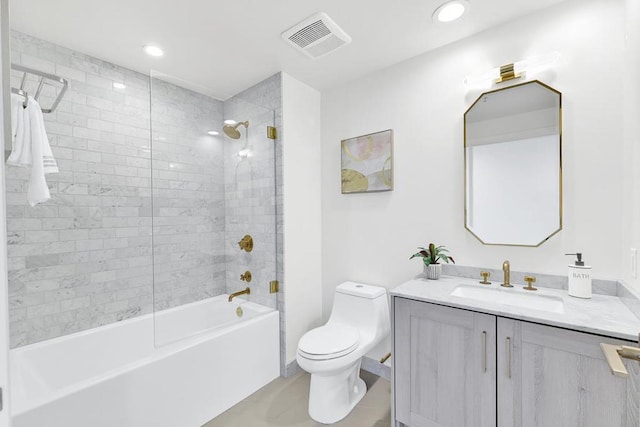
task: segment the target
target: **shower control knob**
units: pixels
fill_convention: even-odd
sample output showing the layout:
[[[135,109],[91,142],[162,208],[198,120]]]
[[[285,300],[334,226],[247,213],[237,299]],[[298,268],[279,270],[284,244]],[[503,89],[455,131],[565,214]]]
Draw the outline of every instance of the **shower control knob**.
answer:
[[[248,282],[251,282],[252,276],[251,272],[249,271],[245,271],[245,273],[240,275],[240,280]]]
[[[239,246],[241,250],[243,250],[247,252],[251,252],[253,249],[253,240],[252,236],[249,235],[245,235],[238,243]]]

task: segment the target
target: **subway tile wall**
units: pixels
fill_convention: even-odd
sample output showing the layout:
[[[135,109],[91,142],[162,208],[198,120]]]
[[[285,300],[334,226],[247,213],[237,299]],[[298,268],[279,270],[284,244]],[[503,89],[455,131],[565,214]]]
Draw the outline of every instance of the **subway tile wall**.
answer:
[[[61,75],[70,80],[70,89],[54,114],[45,114],[46,128],[61,172],[47,177],[53,200],[32,208],[26,203],[27,170],[7,167],[7,197],[11,347],[20,346],[149,313],[153,308],[155,278],[155,309],[169,308],[241,287],[238,278],[245,266],[258,272],[251,299],[275,307],[275,298],[268,294],[269,267],[273,270],[273,234],[267,234],[274,220],[273,194],[272,155],[267,159],[255,158],[250,162],[239,162],[235,146],[224,136],[210,137],[206,131],[220,128],[225,109],[256,123],[250,127],[250,143],[260,151],[270,146],[252,138],[252,131],[264,127],[273,115],[267,105],[256,109],[241,95],[224,103],[154,78],[150,102],[148,77],[118,66],[17,32],[12,33],[12,62]],[[276,95],[276,107],[280,102],[279,75],[245,92],[245,97],[257,101]],[[248,226],[255,227],[257,245],[252,256],[239,255],[236,242]],[[42,95],[43,105],[56,94],[49,88]],[[113,89],[113,81],[126,84],[125,90]],[[13,84],[20,75],[13,73]]]
[[[281,376],[286,376],[286,311],[284,293],[286,285],[284,281],[283,247],[284,217],[282,192],[283,188],[282,169],[283,164],[282,75],[278,73],[247,89],[225,102],[225,118],[251,121],[248,134],[250,148],[255,156],[244,159],[238,155],[243,146],[242,140],[238,143],[225,145],[225,176],[227,199],[227,244],[232,243],[227,248],[227,291],[233,292],[243,287],[238,280],[239,274],[248,266],[259,272],[260,277],[252,288],[251,299],[261,304],[277,308],[280,313],[280,354]],[[233,243],[248,231],[258,232],[253,255],[241,254]],[[257,189],[248,191],[252,202],[244,201],[244,195],[238,191],[243,187],[246,193],[246,182],[251,176],[260,178],[253,181]],[[241,221],[237,221],[237,214],[243,215],[247,219],[257,216],[261,220],[254,225],[258,228],[249,230]],[[274,140],[265,139],[266,125],[276,126],[278,137]],[[280,290],[276,295],[268,294],[268,282],[275,279],[279,280]],[[275,185],[275,194],[267,189]],[[269,233],[275,226],[275,235]],[[275,271],[271,268],[275,262]]]
[[[243,121],[246,116],[257,125],[251,125],[249,135],[250,139],[256,138],[250,145],[269,155],[275,156],[275,164],[253,159],[250,166],[236,156],[239,146],[225,145],[225,160],[227,164],[249,173],[268,178],[257,181],[262,188],[264,198],[258,203],[275,203],[275,209],[255,206],[254,215],[264,214],[265,231],[274,225],[276,230],[275,236],[262,233],[267,239],[257,242],[255,251],[262,250],[261,256],[269,263],[275,262],[275,278],[279,280],[280,290],[275,296],[266,294],[266,286],[271,276],[264,277],[258,287],[258,302],[278,309],[280,313],[280,347],[281,375],[286,376],[295,372],[286,368],[286,315],[284,271],[283,252],[284,243],[283,180],[283,137],[284,133],[282,115],[282,75],[279,73],[236,95],[225,103],[225,117]],[[246,203],[234,194],[234,176],[229,177],[232,168],[226,167],[226,178],[228,199],[227,222],[228,242],[232,242],[245,230],[240,223],[234,223],[235,217],[232,206],[235,201],[230,199],[237,199],[237,203]],[[244,266],[252,262],[252,258],[238,253],[235,247],[228,247],[227,288],[230,293],[242,287],[236,280]],[[272,119],[279,135],[274,141],[264,139],[265,125]],[[271,185],[273,179],[275,187],[275,199],[266,197],[266,188]],[[263,271],[270,275],[274,273],[263,267]],[[261,166],[269,170],[260,171]],[[265,117],[264,123],[258,118]]]
[[[154,261],[154,310],[160,310],[225,293],[225,215],[223,141],[221,136],[211,136],[206,133],[211,130],[221,130],[223,104],[206,96],[179,88],[162,80],[162,76],[152,75],[151,86],[152,148],[153,239]]]
[[[280,140],[267,139],[267,127],[276,125],[277,115],[281,112],[280,75],[277,74],[238,94],[225,102],[224,108],[225,118],[240,122],[249,120],[249,127],[239,126],[241,137],[236,140],[225,137],[225,191],[227,247],[226,280],[228,293],[235,292],[249,286],[251,290],[250,300],[277,309],[277,296],[269,292],[269,282],[276,279],[276,226],[275,163],[276,147]],[[254,238],[254,249],[249,253],[241,251],[237,243],[246,233]],[[252,281],[247,283],[240,280],[240,275],[246,271],[252,272]]]
[[[52,200],[31,208],[27,202],[28,170],[10,166],[6,168],[11,347],[15,347],[117,321],[150,312],[152,297],[150,126],[148,79],[140,74],[14,31],[11,40],[12,62],[60,75],[70,80],[70,88],[55,112],[45,115],[45,125],[60,172],[46,176]],[[49,103],[55,94],[48,88],[41,98],[42,105]],[[123,83],[128,87],[123,91],[113,89],[113,82]],[[12,86],[18,84],[21,75],[12,73]]]

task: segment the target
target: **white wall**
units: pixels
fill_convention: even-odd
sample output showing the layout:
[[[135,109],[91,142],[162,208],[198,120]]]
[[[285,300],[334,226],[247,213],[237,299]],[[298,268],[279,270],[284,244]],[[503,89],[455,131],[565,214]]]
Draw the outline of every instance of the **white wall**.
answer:
[[[597,278],[620,278],[622,269],[621,254],[622,232],[621,217],[623,176],[622,166],[622,80],[615,70],[622,70],[624,37],[624,2],[620,0],[588,0],[567,2],[399,64],[323,94],[322,113],[323,302],[324,316],[328,316],[335,286],[346,279],[393,287],[417,275],[423,269],[420,262],[408,259],[415,249],[430,242],[446,245],[460,265],[498,268],[505,259],[510,259],[513,270],[566,275],[567,252],[583,251]],[[555,51],[561,52],[561,60],[553,69],[536,77],[563,93],[563,141],[564,229],[539,248],[484,246],[463,228],[463,113],[481,92],[464,85],[465,76],[486,71],[499,65]],[[389,128],[394,129],[394,191],[382,193],[341,195],[340,190],[340,140]]]
[[[640,2],[636,0],[625,0],[626,35],[624,75],[630,77],[624,79],[624,161],[623,170],[626,178],[623,183],[623,227],[624,225],[622,252],[621,258],[623,263],[623,278],[640,291],[639,271],[635,278],[631,276],[630,253],[630,248],[635,248],[640,252],[640,92],[640,36]],[[640,262],[636,259],[636,264],[640,269]]]
[[[298,339],[308,330],[320,325],[322,316],[322,276],[320,259],[321,233],[320,130],[320,92],[282,72],[283,128],[283,166],[284,256],[284,297],[286,317],[286,365],[295,360]]]

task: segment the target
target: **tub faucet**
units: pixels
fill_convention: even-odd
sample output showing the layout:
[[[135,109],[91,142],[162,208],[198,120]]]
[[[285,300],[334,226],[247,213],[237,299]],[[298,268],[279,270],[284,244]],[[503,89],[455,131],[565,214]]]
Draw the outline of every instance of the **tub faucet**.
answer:
[[[510,288],[514,286],[510,284],[510,263],[508,260],[504,260],[502,268],[504,273],[504,281],[500,286]]]
[[[249,287],[246,287],[244,290],[233,293],[229,295],[228,300],[230,302],[236,297],[245,294],[250,294],[251,292]]]

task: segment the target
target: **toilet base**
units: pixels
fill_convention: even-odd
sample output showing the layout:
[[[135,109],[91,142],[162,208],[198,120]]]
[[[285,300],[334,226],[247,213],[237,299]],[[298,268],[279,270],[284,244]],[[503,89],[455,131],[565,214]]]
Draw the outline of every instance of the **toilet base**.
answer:
[[[359,373],[361,364],[361,359],[356,363],[344,371],[329,375],[311,374],[311,379],[309,399],[309,414],[312,419],[320,423],[327,424],[331,424],[337,422],[346,417],[365,395],[367,390],[364,381],[359,377]]]

